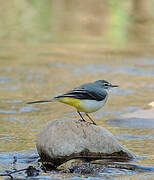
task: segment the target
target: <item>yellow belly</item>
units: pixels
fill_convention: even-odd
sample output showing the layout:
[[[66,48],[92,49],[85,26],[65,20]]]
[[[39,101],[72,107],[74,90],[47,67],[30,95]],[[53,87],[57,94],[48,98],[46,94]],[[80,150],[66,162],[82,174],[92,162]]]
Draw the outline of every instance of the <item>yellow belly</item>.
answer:
[[[82,107],[82,103],[79,99],[68,97],[61,97],[63,98],[58,98],[57,101],[70,105],[76,108],[78,111],[82,112],[86,111],[84,109],[84,107]]]

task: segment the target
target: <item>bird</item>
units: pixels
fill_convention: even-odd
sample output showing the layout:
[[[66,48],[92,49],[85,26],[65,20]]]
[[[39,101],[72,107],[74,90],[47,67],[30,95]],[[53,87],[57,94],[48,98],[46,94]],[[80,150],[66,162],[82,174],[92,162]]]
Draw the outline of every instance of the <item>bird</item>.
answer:
[[[87,83],[86,83],[63,94],[55,96],[55,97],[49,100],[44,100],[29,102],[27,104],[43,103],[56,101],[70,105],[76,108],[77,112],[79,115],[82,121],[86,121],[81,113],[82,111],[87,116],[92,123],[92,124],[96,125],[95,121],[89,116],[89,113],[92,113],[97,111],[103,107],[106,102],[108,97],[108,93],[109,89],[116,87],[118,87],[118,85],[113,85],[107,81],[105,80],[96,80],[98,81]]]

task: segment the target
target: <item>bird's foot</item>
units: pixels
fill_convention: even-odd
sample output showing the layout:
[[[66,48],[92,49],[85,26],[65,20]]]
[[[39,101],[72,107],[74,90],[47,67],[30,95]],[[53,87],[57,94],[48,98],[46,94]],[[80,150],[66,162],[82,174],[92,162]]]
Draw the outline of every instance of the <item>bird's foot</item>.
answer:
[[[85,120],[81,119],[77,120],[80,122],[84,122],[89,124],[98,125],[94,122],[89,122]]]
[[[88,122],[82,119],[79,119],[80,122]]]
[[[90,124],[96,125],[98,125],[94,122],[93,122]]]

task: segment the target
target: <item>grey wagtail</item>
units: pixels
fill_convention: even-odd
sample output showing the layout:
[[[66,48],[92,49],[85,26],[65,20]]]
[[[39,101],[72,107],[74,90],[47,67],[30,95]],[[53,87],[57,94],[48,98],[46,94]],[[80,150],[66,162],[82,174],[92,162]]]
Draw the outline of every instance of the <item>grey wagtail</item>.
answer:
[[[29,102],[26,104],[42,103],[56,101],[60,102],[73,106],[77,109],[78,114],[79,114],[83,121],[85,121],[85,120],[80,112],[84,112],[88,118],[92,121],[92,123],[96,125],[96,124],[92,118],[87,114],[90,113],[95,112],[98,110],[102,107],[103,107],[107,99],[108,95],[108,91],[109,89],[114,87],[118,87],[117,85],[113,85],[105,80],[98,80],[96,81],[91,83],[87,83],[80,86],[71,90],[64,94],[56,96],[53,99],[49,100],[43,100],[39,101]]]

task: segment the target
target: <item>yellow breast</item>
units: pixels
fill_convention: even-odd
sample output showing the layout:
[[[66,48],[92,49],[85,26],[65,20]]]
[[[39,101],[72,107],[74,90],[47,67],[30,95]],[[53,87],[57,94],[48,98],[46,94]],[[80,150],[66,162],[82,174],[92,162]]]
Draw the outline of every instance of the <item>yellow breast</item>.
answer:
[[[61,97],[63,98],[58,98],[57,101],[67,104],[73,106],[79,111],[83,111],[83,108],[80,106],[82,106],[82,102],[78,99],[70,97]]]

